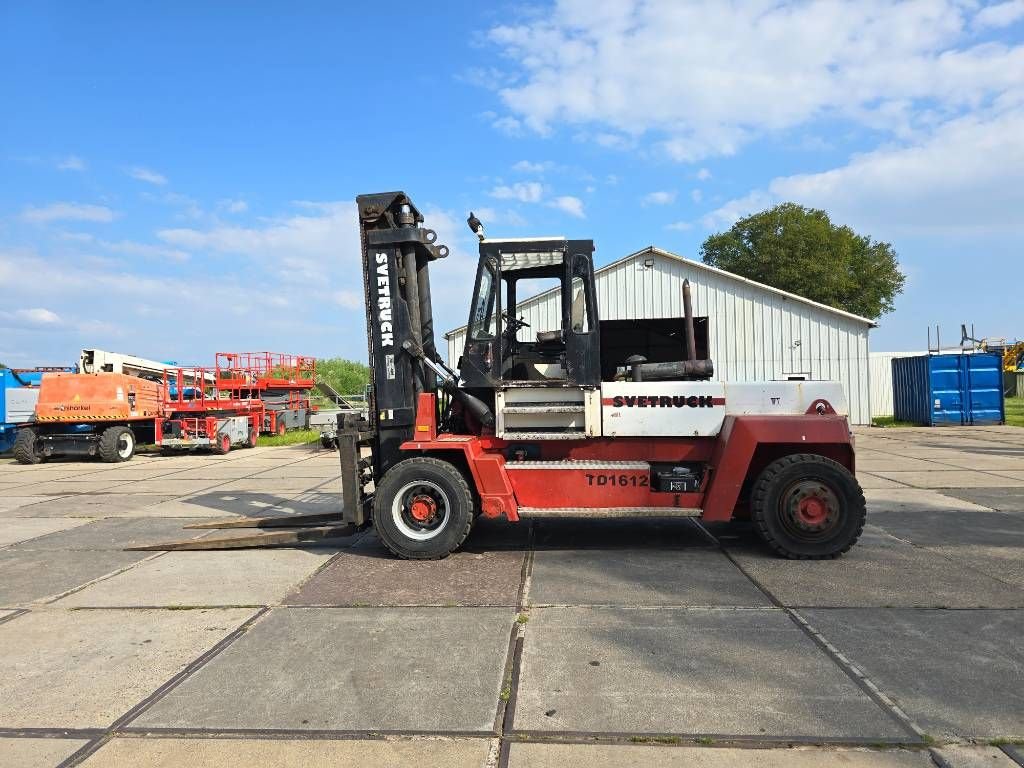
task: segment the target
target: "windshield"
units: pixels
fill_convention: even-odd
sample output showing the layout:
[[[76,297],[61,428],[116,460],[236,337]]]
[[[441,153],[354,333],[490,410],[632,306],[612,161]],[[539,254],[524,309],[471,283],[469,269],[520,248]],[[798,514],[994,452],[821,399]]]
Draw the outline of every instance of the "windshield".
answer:
[[[475,340],[492,339],[494,335],[493,320],[493,315],[495,303],[496,269],[493,260],[488,260],[481,271],[478,291],[472,314],[470,330],[470,337]]]

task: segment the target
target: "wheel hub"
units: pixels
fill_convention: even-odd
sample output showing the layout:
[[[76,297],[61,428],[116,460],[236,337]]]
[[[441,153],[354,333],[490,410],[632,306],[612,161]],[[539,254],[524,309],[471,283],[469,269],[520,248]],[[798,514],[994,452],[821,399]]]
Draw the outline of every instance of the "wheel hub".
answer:
[[[790,489],[785,507],[789,519],[795,528],[806,533],[820,533],[833,526],[839,515],[839,502],[834,492],[824,484],[812,481],[804,481],[798,483]]]
[[[410,504],[410,514],[417,522],[424,523],[432,519],[437,512],[437,505],[434,499],[427,495],[421,494],[413,497]]]

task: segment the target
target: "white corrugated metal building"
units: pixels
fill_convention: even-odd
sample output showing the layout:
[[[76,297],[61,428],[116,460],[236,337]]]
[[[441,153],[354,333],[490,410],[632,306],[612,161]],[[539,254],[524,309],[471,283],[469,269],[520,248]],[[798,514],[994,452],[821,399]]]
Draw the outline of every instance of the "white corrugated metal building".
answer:
[[[708,316],[708,344],[716,379],[726,381],[768,380],[802,376],[812,380],[836,380],[845,384],[852,424],[869,424],[871,419],[868,331],[877,325],[871,320],[797,296],[650,246],[595,271],[600,320],[675,318],[682,316],[682,280],[690,280],[695,317]],[[519,302],[517,311],[536,330],[560,328],[559,295],[552,290]],[[466,327],[461,327],[445,333],[449,360],[457,362],[464,349]]]

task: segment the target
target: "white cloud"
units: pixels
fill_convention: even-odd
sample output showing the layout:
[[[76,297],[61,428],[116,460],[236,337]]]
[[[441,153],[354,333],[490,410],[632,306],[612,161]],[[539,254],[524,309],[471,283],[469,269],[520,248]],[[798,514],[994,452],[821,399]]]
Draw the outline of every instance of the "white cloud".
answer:
[[[46,308],[36,307],[38,308],[22,309],[16,310],[14,313],[17,317],[33,325],[55,325],[60,323],[61,319],[57,314]]]
[[[973,27],[978,30],[1003,28],[1011,25],[1024,18],[1024,0],[1009,0],[1009,1],[987,6],[981,9],[972,20]]]
[[[79,157],[74,155],[70,155],[58,160],[56,164],[57,170],[68,171],[84,171],[86,168],[86,162]]]
[[[504,116],[496,119],[491,123],[492,127],[509,136],[518,136],[522,134],[522,124],[520,120],[510,116]]]
[[[248,257],[275,270],[281,279],[293,282],[313,281],[322,284],[325,268],[331,269],[344,253],[353,258],[358,252],[359,237],[355,204],[351,202],[320,202],[298,201],[297,205],[309,213],[267,219],[261,225],[250,227],[222,223],[207,229],[187,228],[169,228],[158,231],[157,236],[165,243],[195,252],[206,251]]]
[[[115,253],[132,256],[140,256],[148,259],[159,260],[169,260],[177,262],[184,262],[190,260],[190,254],[184,251],[167,247],[127,240],[116,241],[108,241],[100,240],[95,243],[106,250]]]
[[[706,181],[712,178],[712,175],[709,169],[705,168],[700,168],[696,174],[696,178],[701,181]]]
[[[515,163],[512,167],[513,170],[520,173],[540,175],[549,170],[554,165],[550,161],[534,162],[522,160]]]
[[[55,221],[71,221],[110,222],[118,215],[108,207],[95,205],[67,202],[58,202],[42,207],[27,207],[21,214],[21,219],[34,224],[43,224]]]
[[[891,3],[842,0],[799,2],[722,3],[715,0],[652,0],[611,3],[595,9],[591,0],[558,0],[550,11],[528,15],[522,23],[495,26],[488,37],[509,58],[519,79],[499,91],[510,122],[543,135],[558,126],[569,126],[583,138],[607,146],[632,146],[642,137],[676,160],[692,162],[708,156],[733,154],[750,141],[832,118],[902,138],[1006,97],[1019,99],[1024,86],[1024,44],[981,39],[966,30],[1008,24],[1019,15],[1018,3],[984,7],[958,0]]]
[[[645,195],[642,201],[644,205],[665,205],[673,203],[676,198],[676,191],[655,191]]]
[[[167,178],[161,174],[147,168],[140,166],[132,166],[124,170],[131,178],[155,185],[162,186],[167,183]]]
[[[527,220],[517,211],[513,209],[499,209],[488,207],[479,207],[474,209],[474,212],[484,225],[486,231],[493,234],[492,225],[506,225],[516,227],[526,226]]]
[[[566,195],[557,197],[552,200],[549,205],[573,216],[580,218],[585,218],[583,203],[580,198]]]
[[[693,228],[693,224],[691,222],[683,221],[678,221],[673,223],[666,225],[665,229],[676,231],[687,231]]]
[[[856,156],[843,166],[825,172],[777,177],[764,188],[728,202],[705,218],[706,227],[730,226],[737,218],[785,200],[827,210],[837,220],[885,239],[897,234],[982,234],[987,235],[1024,234],[1024,141],[1024,106],[993,116],[972,115],[950,121],[938,127],[932,136],[919,144],[895,145]]]
[[[526,203],[537,203],[542,199],[543,193],[543,186],[538,182],[518,182],[511,185],[500,185],[495,187],[491,190],[490,195],[498,199],[510,199]]]
[[[364,305],[364,301],[362,296],[354,291],[348,290],[340,290],[333,293],[331,297],[336,304],[344,308],[353,310],[362,309]]]
[[[224,199],[217,202],[220,209],[232,214],[245,213],[248,209],[248,205],[246,201],[238,199]]]

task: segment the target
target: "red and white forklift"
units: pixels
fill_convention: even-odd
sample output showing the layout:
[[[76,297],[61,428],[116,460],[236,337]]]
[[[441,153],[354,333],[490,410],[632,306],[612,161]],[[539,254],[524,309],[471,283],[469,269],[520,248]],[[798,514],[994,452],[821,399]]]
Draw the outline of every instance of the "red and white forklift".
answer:
[[[235,520],[201,527],[266,527],[316,525],[321,527],[262,535],[270,543],[309,541],[372,524],[385,545],[399,558],[443,558],[463,544],[476,518],[574,518],[582,526],[602,518],[692,517],[708,522],[750,519],[768,547],[783,557],[798,559],[832,558],[846,552],[858,540],[865,522],[865,499],[854,475],[854,448],[841,384],[798,380],[734,383],[713,381],[713,362],[698,353],[688,292],[684,289],[684,315],[674,336],[652,321],[602,323],[595,290],[592,241],[558,238],[490,239],[472,213],[468,222],[479,239],[479,258],[464,351],[455,372],[444,363],[435,349],[429,266],[449,253],[404,192],[358,196],[371,382],[367,415],[339,414],[337,441],[342,471],[342,511],[308,518]],[[554,283],[561,301],[556,327],[530,330],[516,312],[521,291],[543,279]],[[257,545],[258,538],[237,538],[157,546],[153,549]]]
[[[343,472],[344,520],[357,526],[371,522],[390,551],[405,558],[440,558],[461,546],[477,516],[518,520],[534,517],[577,518],[582,526],[592,519],[691,516],[708,522],[751,519],[767,545],[784,558],[835,558],[856,543],[865,523],[865,498],[854,476],[854,449],[842,386],[833,382],[793,381],[730,383],[712,381],[713,361],[698,357],[688,290],[684,288],[684,335],[675,359],[651,361],[635,351],[665,348],[650,323],[638,320],[624,337],[621,321],[615,321],[614,342],[602,329],[594,280],[593,241],[558,238],[490,239],[472,214],[468,222],[479,239],[479,258],[464,351],[456,373],[441,361],[434,344],[429,264],[448,254],[404,192],[358,196],[372,385],[368,420],[348,415],[339,425],[338,440]],[[528,335],[516,312],[519,284],[544,278],[558,283],[561,299],[561,325]]]

